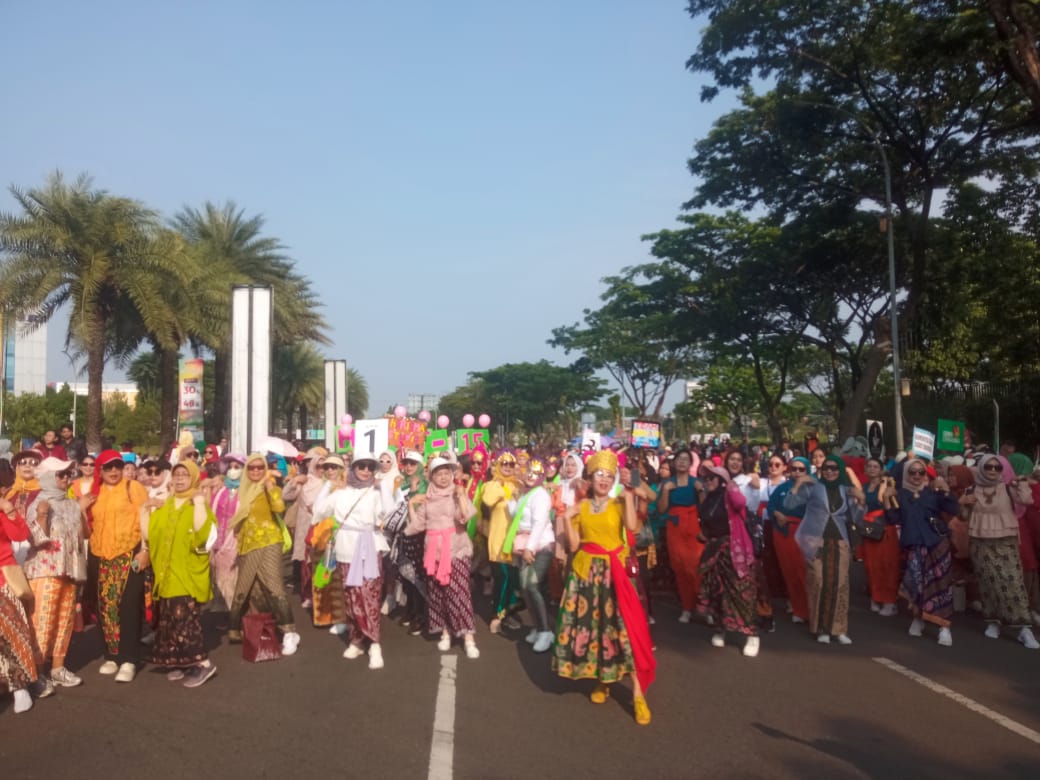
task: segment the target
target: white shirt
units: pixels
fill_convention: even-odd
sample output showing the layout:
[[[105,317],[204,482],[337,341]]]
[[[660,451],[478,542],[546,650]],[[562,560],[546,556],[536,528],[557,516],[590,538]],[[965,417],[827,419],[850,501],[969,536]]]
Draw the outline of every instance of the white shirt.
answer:
[[[378,552],[387,552],[389,547],[383,534],[377,532],[383,512],[382,492],[376,486],[364,488],[341,488],[331,492],[316,501],[313,519],[315,523],[332,516],[340,527],[335,536],[335,551],[337,562],[352,563],[359,535],[366,531],[374,531],[375,547]]]
[[[529,492],[530,497],[525,503],[518,527],[518,534],[530,534],[525,549],[537,552],[555,543],[555,531],[550,520],[551,498],[548,492],[541,487],[536,487]],[[515,512],[522,498],[509,502],[509,509],[511,514]]]

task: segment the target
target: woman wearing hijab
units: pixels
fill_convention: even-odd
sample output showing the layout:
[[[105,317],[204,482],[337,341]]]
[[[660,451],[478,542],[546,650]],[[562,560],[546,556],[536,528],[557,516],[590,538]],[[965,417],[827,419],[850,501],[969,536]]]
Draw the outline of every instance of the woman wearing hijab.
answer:
[[[820,643],[830,643],[832,635],[843,645],[851,644],[848,630],[850,545],[849,528],[863,516],[865,499],[862,489],[852,485],[842,458],[836,454],[825,457],[819,468],[820,478],[816,480],[806,474],[799,477],[785,499],[785,509],[792,509],[801,504],[806,510],[795,535],[795,539],[807,563],[806,582],[809,610],[809,627]]]
[[[701,584],[697,609],[717,629],[711,640],[713,647],[724,647],[726,631],[742,634],[747,637],[743,650],[745,657],[756,657],[759,651],[759,639],[757,631],[757,592],[754,569],[754,548],[745,524],[746,498],[727,468],[706,465],[701,467],[701,479],[704,489],[699,501],[700,542],[705,545],[699,568]]]
[[[283,531],[278,513],[284,512],[285,506],[280,489],[269,479],[266,459],[262,453],[252,453],[247,457],[245,469],[246,477],[239,490],[238,507],[231,520],[231,530],[238,538],[238,573],[229,618],[230,628],[228,635],[230,641],[239,642],[242,638],[242,619],[254,588],[259,589],[282,632],[282,655],[293,655],[297,650],[300,642],[282,577]]]
[[[554,638],[554,627],[550,623],[548,604],[549,569],[555,554],[555,534],[551,513],[551,497],[543,486],[545,478],[544,461],[536,458],[529,461],[523,483],[523,493],[510,502],[509,510],[512,515],[512,521],[502,552],[512,552],[514,564],[519,569],[519,580],[528,610],[536,623],[526,637],[536,653],[546,652],[551,646]]]
[[[226,454],[224,458],[226,470],[218,488],[212,495],[212,507],[217,525],[217,537],[211,553],[211,570],[217,591],[225,608],[229,611],[233,600],[237,577],[237,565],[238,549],[237,540],[231,526],[231,520],[237,511],[239,503],[239,495],[245,462],[245,457],[235,454]]]
[[[311,561],[311,551],[306,539],[313,515],[314,505],[325,483],[322,472],[321,465],[328,452],[324,447],[314,447],[307,451],[303,459],[303,472],[289,479],[283,491],[283,500],[295,502],[296,522],[295,521],[292,560],[299,570],[301,605],[304,609],[309,609],[313,601],[313,571]]]
[[[899,594],[908,601],[913,618],[909,631],[910,636],[921,637],[926,623],[939,627],[939,645],[952,646],[951,619],[953,612],[953,590],[951,548],[948,530],[942,514],[957,515],[958,500],[951,495],[946,481],[938,478],[933,486],[929,484],[926,463],[912,456],[903,463],[902,482],[887,510],[889,524],[900,528],[899,538],[904,565]]]
[[[568,555],[565,517],[567,510],[581,499],[586,484],[581,480],[584,465],[579,454],[573,451],[569,451],[563,456],[558,473],[554,480],[554,486],[552,494],[552,508],[555,515],[555,540],[553,574],[550,579],[550,591],[555,604],[562,595],[562,586],[568,567]]]
[[[382,580],[380,555],[390,549],[380,529],[383,512],[382,495],[374,479],[378,461],[373,453],[359,453],[354,459],[344,482],[340,481],[332,492],[318,503],[314,513],[317,518],[333,517],[335,523],[332,541],[337,568],[342,576],[350,642],[343,655],[348,660],[356,659],[365,653],[364,642],[368,641],[369,669],[383,669],[384,663],[380,642],[380,632]]]
[[[159,601],[159,620],[153,652],[153,663],[168,669],[167,679],[174,681],[185,679],[184,686],[191,688],[201,686],[216,673],[217,668],[208,658],[203,639],[201,607],[212,599],[208,541],[216,539],[216,519],[199,487],[201,470],[193,460],[184,460],[171,470],[172,495],[149,517],[146,541],[149,547],[155,579],[153,594]]]
[[[37,471],[41,489],[36,499],[30,504],[26,518],[31,534],[32,547],[23,566],[34,596],[33,624],[41,657],[37,660],[42,675],[44,665],[50,662],[50,680],[55,686],[72,687],[82,684],[82,679],[65,668],[65,660],[74,627],[78,585],[86,579],[86,559],[83,542],[90,534],[79,504],[68,497],[68,487],[75,463],[50,457],[42,461]]]
[[[961,497],[960,504],[967,517],[972,561],[978,580],[983,608],[983,616],[987,623],[985,637],[999,639],[1001,626],[1017,629],[1017,640],[1029,649],[1040,649],[1030,627],[1031,618],[1019,553],[1017,507],[1032,504],[1032,491],[1026,482],[1008,473],[1009,481],[1003,477],[1010,468],[999,455],[987,454],[978,461],[975,488]]]
[[[427,623],[430,633],[441,633],[437,648],[443,653],[450,649],[453,638],[462,638],[467,657],[474,660],[480,656],[476,645],[473,607],[470,587],[473,544],[467,532],[467,523],[476,511],[463,486],[454,485],[454,464],[440,456],[430,462],[430,483],[425,493],[409,498],[409,519],[406,534],[425,533],[424,567],[427,577],[428,610]]]
[[[866,503],[866,520],[884,523],[884,535],[878,540],[862,538],[861,549],[871,596],[871,610],[885,617],[898,615],[897,605],[900,575],[900,551],[898,526],[886,521],[886,511],[890,508],[895,492],[895,482],[884,473],[884,465],[879,458],[866,458],[864,468],[867,482],[864,488]]]
[[[485,484],[482,496],[482,510],[487,516],[488,557],[491,565],[494,588],[494,616],[489,625],[491,633],[499,633],[504,622],[507,628],[515,629],[521,626],[512,614],[518,603],[519,573],[517,567],[512,564],[512,555],[504,553],[504,546],[510,523],[508,504],[521,491],[521,482],[516,475],[518,459],[511,450],[503,450],[494,461],[492,468],[492,479]]]
[[[651,714],[644,695],[654,680],[656,669],[647,619],[625,563],[629,552],[625,531],[636,532],[638,525],[632,491],[626,490],[617,498],[612,497],[618,466],[617,455],[607,449],[590,457],[586,464],[592,482],[586,497],[567,511],[568,543],[574,554],[557,622],[552,668],[559,676],[569,679],[592,679],[598,682],[589,699],[600,705],[609,699],[610,685],[632,675],[635,719],[640,726],[650,724]]]
[[[4,497],[13,504],[17,513],[24,517],[30,504],[36,497],[40,489],[39,483],[36,477],[36,470],[42,459],[41,453],[35,450],[22,450],[11,459],[15,472],[15,478],[13,484]]]
[[[105,450],[96,457],[94,489],[82,504],[92,511],[93,525],[89,548],[99,558],[98,591],[98,608],[106,644],[106,660],[100,667],[100,673],[115,675],[116,682],[132,682],[141,660],[140,641],[145,602],[146,572],[150,564],[149,549],[142,542],[142,510],[148,498],[146,488],[137,482],[125,480],[123,473],[124,461],[117,450]]]
[[[788,477],[786,481],[775,487],[771,493],[767,510],[771,518],[774,531],[773,538],[778,562],[784,582],[793,623],[806,623],[809,618],[809,609],[806,582],[806,562],[796,539],[796,533],[805,513],[805,503],[795,503],[785,509],[785,500],[799,478],[809,473],[812,464],[804,457],[795,457],[788,465]]]
[[[674,457],[674,476],[663,482],[657,503],[659,512],[667,516],[666,535],[669,560],[675,576],[682,607],[679,623],[689,623],[696,608],[700,590],[700,562],[704,547],[701,538],[698,511],[698,495],[695,489],[695,479],[689,474],[692,461],[689,451],[683,449]]]

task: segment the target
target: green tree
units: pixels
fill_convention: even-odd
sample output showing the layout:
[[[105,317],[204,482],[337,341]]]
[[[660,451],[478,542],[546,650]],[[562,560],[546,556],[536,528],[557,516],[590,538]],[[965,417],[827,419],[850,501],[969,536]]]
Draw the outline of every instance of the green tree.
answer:
[[[348,365],[347,376],[347,411],[356,419],[365,419],[369,405],[369,391],[367,381],[356,368]]]
[[[74,402],[74,393],[66,383],[59,388],[48,387],[44,394],[24,393],[17,395],[4,391],[3,417],[0,435],[13,441],[15,452],[19,447],[20,441],[24,438],[38,440],[46,430],[58,430],[62,424],[71,421],[74,408],[76,413],[76,431],[82,430],[86,422],[86,408],[85,397],[81,396]]]
[[[59,173],[54,173],[42,188],[24,191],[12,186],[10,190],[22,214],[0,214],[0,295],[10,309],[18,313],[33,313],[46,322],[61,305],[71,305],[66,345],[80,347],[85,354],[88,383],[86,445],[95,451],[100,446],[103,416],[101,386],[110,344],[109,338],[117,318],[131,309],[163,345],[176,346],[176,313],[169,304],[168,290],[182,287],[181,268],[168,260],[175,249],[168,234],[161,230],[157,214],[136,201],[93,189],[90,177],[82,176],[70,186]]]

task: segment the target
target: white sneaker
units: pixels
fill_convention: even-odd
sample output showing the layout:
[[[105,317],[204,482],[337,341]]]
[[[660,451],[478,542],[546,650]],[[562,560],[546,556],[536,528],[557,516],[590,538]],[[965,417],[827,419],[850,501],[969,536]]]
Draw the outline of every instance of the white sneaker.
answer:
[[[33,700],[28,690],[24,688],[14,691],[14,710],[15,714],[20,714],[29,711],[33,706]]]
[[[384,666],[384,662],[379,643],[373,643],[370,647],[368,652],[369,656],[369,661],[368,668],[373,670],[382,669]]]
[[[393,593],[389,593],[383,600],[380,611],[382,615],[387,616],[396,608],[397,604]]]
[[[135,664],[127,662],[119,666],[119,668],[115,676],[115,681],[118,682],[125,683],[132,682],[135,678],[137,671]]]
[[[914,618],[911,623],[910,627],[908,631],[909,635],[913,637],[919,637],[923,636],[924,626],[924,621],[919,618]]]
[[[831,643],[831,637],[827,634],[819,634],[817,638],[818,643],[827,644]]]
[[[791,619],[793,624],[805,624],[807,621],[803,618],[802,618],[797,615],[792,615]]]
[[[437,644],[437,649],[441,652],[446,652],[450,650],[452,642],[450,634],[444,632]]]
[[[69,671],[66,667],[62,666],[52,670],[50,677],[52,682],[56,685],[63,687],[75,687],[83,683],[83,679]]]
[[[872,612],[877,613],[881,612],[881,604],[875,601],[871,601],[871,605],[870,608]]]
[[[939,630],[938,644],[947,647],[952,646],[953,643],[951,630],[947,627],[944,627]]]
[[[716,648],[723,648],[725,645],[725,633],[714,633],[711,639],[711,645]]]
[[[1040,649],[1040,644],[1035,637],[1032,631],[1029,627],[1023,627],[1018,635],[1018,641],[1024,645],[1028,649]]]
[[[465,643],[465,653],[468,659],[474,660],[479,658],[480,653],[474,641],[469,641]]]
[[[896,604],[884,604],[877,613],[883,617],[887,617],[896,616],[898,613],[898,608]]]
[[[336,623],[329,628],[329,633],[336,636],[340,636],[346,633],[348,629],[348,625],[344,623]]]
[[[984,634],[987,638],[994,639],[998,639],[1000,636],[1000,624],[991,622],[987,624]]]
[[[99,673],[105,675],[115,675],[119,669],[119,665],[113,660],[107,660],[99,667]]]
[[[525,636],[525,642],[530,644],[534,644],[537,640],[539,632],[537,628],[532,628],[530,632]]]
[[[282,656],[290,656],[296,653],[302,637],[297,632],[288,632],[283,635],[282,648]]]
[[[755,657],[758,655],[760,647],[760,639],[756,636],[749,636],[746,641],[742,652],[745,657]]]
[[[537,640],[533,646],[533,651],[537,653],[543,653],[550,649],[553,643],[555,635],[553,631],[546,631],[544,632],[539,632]]]
[[[364,655],[364,650],[359,646],[351,643],[342,654],[345,659],[352,660]]]
[[[852,641],[850,637],[846,634],[841,634],[836,637],[839,644],[844,645],[851,645]]]
[[[678,622],[686,624],[690,623],[692,618],[692,612],[687,610],[683,610],[679,618],[678,617]],[[709,619],[710,622],[710,616]]]

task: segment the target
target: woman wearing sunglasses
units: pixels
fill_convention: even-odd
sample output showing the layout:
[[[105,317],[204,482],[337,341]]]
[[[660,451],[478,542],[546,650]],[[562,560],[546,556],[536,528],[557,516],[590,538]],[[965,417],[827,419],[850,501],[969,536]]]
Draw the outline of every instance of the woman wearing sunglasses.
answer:
[[[492,465],[492,479],[486,483],[481,497],[482,511],[488,513],[488,553],[493,581],[494,616],[489,625],[491,633],[499,633],[503,624],[510,629],[518,629],[521,625],[512,613],[518,605],[519,570],[512,562],[512,555],[504,553],[504,545],[510,522],[508,503],[522,491],[522,484],[518,475],[518,459],[510,449],[498,454]]]
[[[247,457],[245,467],[246,478],[239,489],[237,509],[231,520],[231,529],[238,539],[237,579],[229,617],[229,640],[236,643],[242,641],[242,618],[251,599],[251,593],[256,589],[265,598],[282,634],[282,654],[287,656],[296,653],[301,637],[296,631],[292,610],[286,592],[282,575],[283,533],[279,513],[284,512],[285,506],[281,491],[269,476],[266,458],[262,453],[252,453]]]
[[[791,502],[790,507],[786,505],[787,496],[803,477],[810,473],[811,463],[805,457],[794,457],[787,465],[787,480],[775,487],[770,495],[767,511],[772,521],[774,543],[779,566],[787,594],[792,623],[808,623],[809,609],[806,585],[806,562],[796,540],[796,533],[805,514],[805,504],[801,502]]]
[[[958,501],[950,494],[948,485],[941,478],[930,486],[925,462],[912,456],[904,461],[902,485],[896,493],[894,503],[887,511],[888,524],[900,527],[899,539],[905,561],[899,595],[908,600],[913,619],[909,630],[910,636],[921,637],[927,623],[939,628],[939,645],[952,646],[951,621],[953,610],[952,550],[947,525],[942,519],[943,515],[957,515]]]
[[[987,623],[985,637],[999,639],[1002,626],[1017,630],[1017,638],[1027,649],[1040,649],[1040,645],[1030,629],[1031,618],[1019,550],[1019,523],[1015,509],[1032,503],[1032,492],[1027,482],[1012,475],[1007,459],[988,453],[978,461],[974,488],[961,497],[960,504],[967,516],[971,558],[978,581],[983,607],[983,616]]]
[[[381,641],[382,555],[390,550],[383,534],[379,532],[383,511],[382,495],[374,479],[379,463],[373,453],[358,453],[354,459],[344,481],[336,478],[336,489],[317,502],[314,513],[315,518],[333,517],[335,522],[331,544],[335,553],[336,567],[342,578],[346,616],[349,627],[349,644],[343,654],[344,659],[353,660],[365,654],[365,642],[368,641],[369,668],[374,670],[384,668]]]
[[[808,475],[800,475],[784,502],[785,509],[792,509],[800,504],[805,507],[805,514],[795,534],[795,539],[807,563],[806,582],[809,610],[809,627],[820,643],[830,643],[832,636],[842,645],[851,644],[848,631],[850,545],[848,528],[863,515],[865,499],[862,489],[852,483],[849,470],[839,455],[828,455],[820,465],[818,482]]]

